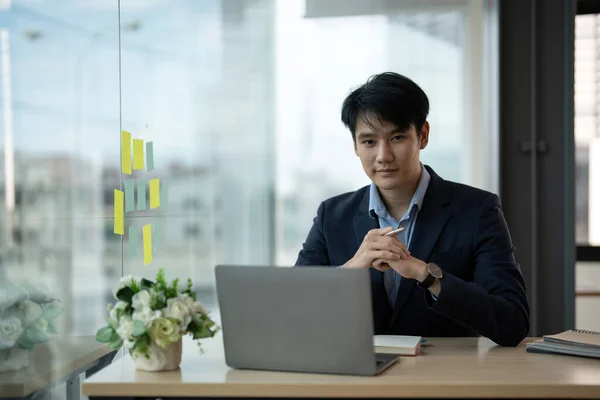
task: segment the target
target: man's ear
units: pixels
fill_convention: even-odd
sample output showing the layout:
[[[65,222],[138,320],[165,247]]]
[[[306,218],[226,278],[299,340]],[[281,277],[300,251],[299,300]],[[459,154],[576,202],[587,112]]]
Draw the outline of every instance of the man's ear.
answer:
[[[428,122],[429,121],[425,121],[419,133],[420,144],[420,148],[421,150],[425,149],[428,143],[429,136],[430,130],[430,126]]]
[[[358,156],[357,145],[356,139],[353,139],[353,144],[355,155]]]

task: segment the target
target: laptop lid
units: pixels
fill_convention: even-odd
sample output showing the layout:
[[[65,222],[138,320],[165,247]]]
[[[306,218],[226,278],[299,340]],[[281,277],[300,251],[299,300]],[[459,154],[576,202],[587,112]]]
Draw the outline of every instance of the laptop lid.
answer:
[[[230,266],[218,265],[215,270],[218,301],[220,310],[226,362],[229,367],[239,368],[307,372],[370,375],[377,373],[373,343],[373,329],[369,272],[365,269],[339,269],[328,267],[302,267]]]

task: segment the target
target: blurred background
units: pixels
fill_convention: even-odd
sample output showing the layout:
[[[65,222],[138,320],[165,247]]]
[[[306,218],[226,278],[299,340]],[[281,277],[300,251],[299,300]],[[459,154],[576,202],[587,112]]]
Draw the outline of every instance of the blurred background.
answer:
[[[369,184],[352,149],[352,138],[339,120],[342,99],[372,74],[391,70],[408,76],[422,86],[431,101],[431,140],[421,159],[445,178],[500,193],[502,187],[500,93],[499,1],[484,0],[373,1],[307,0],[5,0],[0,2],[1,107],[0,112],[0,280],[44,282],[62,301],[66,310],[55,325],[61,335],[93,335],[106,321],[106,304],[112,301],[112,287],[122,275],[139,275],[153,279],[158,268],[166,268],[167,277],[193,278],[200,300],[217,312],[213,273],[215,264],[293,265],[321,200]],[[574,228],[575,243],[567,243],[579,261],[562,266],[575,274],[571,287],[574,307],[570,312],[577,328],[600,329],[600,255],[600,65],[600,15],[593,11],[575,18],[574,107]],[[127,237],[113,234],[113,189],[124,189],[120,161],[121,128],[154,145],[154,171],[135,171],[133,179],[161,178],[169,195],[159,209],[125,213],[125,226],[155,225],[153,263],[144,266],[141,245],[133,255]]]

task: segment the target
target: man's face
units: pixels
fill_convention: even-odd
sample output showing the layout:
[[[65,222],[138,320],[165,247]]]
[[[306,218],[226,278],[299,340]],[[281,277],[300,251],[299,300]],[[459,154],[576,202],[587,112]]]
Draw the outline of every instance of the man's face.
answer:
[[[401,131],[392,123],[374,118],[370,120],[372,127],[364,121],[362,114],[358,119],[356,127],[355,153],[360,159],[364,170],[371,180],[382,190],[393,190],[401,188],[406,185],[414,184],[414,178],[420,174],[420,163],[419,156],[420,150],[427,146],[429,133],[429,125],[426,121],[418,134],[413,124],[407,131]]]

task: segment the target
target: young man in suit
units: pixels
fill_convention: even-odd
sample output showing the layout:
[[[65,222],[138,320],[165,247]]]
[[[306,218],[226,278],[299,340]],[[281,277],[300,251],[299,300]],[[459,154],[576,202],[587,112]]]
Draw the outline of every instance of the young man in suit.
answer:
[[[485,336],[502,346],[516,346],[529,332],[529,309],[523,277],[514,256],[514,249],[497,195],[468,186],[444,180],[429,167],[420,163],[420,151],[428,145],[430,128],[427,118],[429,110],[429,99],[419,86],[404,76],[389,72],[374,76],[345,99],[342,109],[342,121],[352,134],[355,152],[372,182],[370,186],[326,200],[319,206],[314,222],[295,265],[330,265],[342,268],[370,268],[375,333],[426,336]],[[395,229],[403,229],[396,234],[384,236]]]

